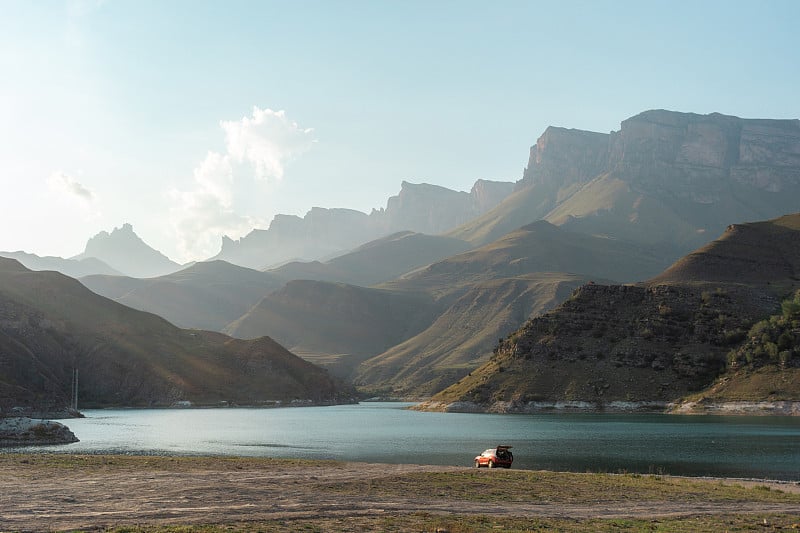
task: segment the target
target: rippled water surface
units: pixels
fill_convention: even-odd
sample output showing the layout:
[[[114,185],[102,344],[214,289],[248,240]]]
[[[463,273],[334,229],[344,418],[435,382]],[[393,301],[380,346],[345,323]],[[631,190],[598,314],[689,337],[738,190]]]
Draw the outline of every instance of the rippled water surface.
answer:
[[[259,409],[230,409],[87,410],[85,419],[64,420],[82,442],[34,449],[72,453],[186,454],[316,458],[374,462],[470,465],[475,454],[496,444],[512,444],[515,457],[514,468],[581,471],[663,473],[680,475],[749,477],[800,480],[800,420],[795,417],[744,417],[584,414],[504,415],[414,412],[404,409],[409,403],[364,403],[344,406]]]

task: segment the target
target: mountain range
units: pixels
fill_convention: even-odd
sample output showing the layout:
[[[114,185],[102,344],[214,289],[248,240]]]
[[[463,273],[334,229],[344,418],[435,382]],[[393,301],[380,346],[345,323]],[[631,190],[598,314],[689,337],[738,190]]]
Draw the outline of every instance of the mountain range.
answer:
[[[706,243],[732,223],[769,219],[796,211],[800,194],[800,120],[745,119],[713,113],[708,115],[652,110],[624,120],[619,131],[608,134],[553,127],[548,128],[531,149],[528,165],[513,194],[485,214],[451,231],[448,235],[477,244],[483,244],[532,221],[543,219],[569,230],[612,237],[659,247],[676,258]]]
[[[726,354],[740,344],[754,324],[771,313],[796,285],[796,219],[775,217],[794,212],[800,204],[800,121],[755,119],[652,110],[622,121],[620,130],[606,134],[549,126],[531,149],[523,176],[516,184],[478,180],[468,194],[426,184],[403,183],[399,194],[370,214],[344,209],[313,209],[303,217],[278,215],[267,230],[256,230],[236,242],[226,238],[219,254],[210,261],[180,266],[145,244],[128,225],[91,238],[84,253],[70,260],[47,258],[51,269],[99,270],[80,279],[90,289],[121,304],[159,315],[202,336],[230,334],[247,343],[266,336],[371,394],[410,397],[435,397],[437,405],[461,404],[480,409],[522,409],[537,402],[666,402],[700,391],[726,372]],[[747,348],[771,352],[772,346]],[[16,255],[32,263],[40,258]]]
[[[255,230],[237,241],[223,237],[222,250],[214,258],[256,269],[275,267],[289,261],[306,261],[330,258],[357,247],[365,243],[397,232],[406,231],[429,234],[437,234],[453,228],[485,212],[495,206],[513,190],[513,183],[478,180],[468,194],[429,184],[414,184],[403,181],[399,195],[389,198],[386,209],[374,210],[369,215],[355,210],[314,208],[303,217],[280,215],[275,217],[267,230]]]
[[[95,294],[73,279],[56,272],[32,272],[14,260],[2,258],[0,265],[0,408],[28,405],[42,409],[61,408],[70,402],[73,370],[78,369],[80,406],[85,408],[111,405],[160,406],[186,401],[202,404],[236,403],[251,405],[299,399],[321,402],[346,401],[350,396],[348,388],[340,386],[322,370],[292,354],[268,337],[249,341],[234,339],[215,332],[179,329],[159,316],[134,310]]]
[[[578,402],[598,406],[635,402],[665,405],[710,387],[729,390],[726,400],[791,400],[800,397],[800,334],[788,328],[779,353],[777,343],[773,359],[766,355],[767,365],[740,369],[731,358],[743,343],[762,338],[754,325],[761,319],[780,313],[780,300],[800,288],[800,213],[768,221],[730,226],[720,238],[682,259],[661,274],[644,283],[632,285],[585,284],[555,310],[533,318],[497,345],[491,360],[433,398],[431,407],[460,410],[528,411],[561,402]]]

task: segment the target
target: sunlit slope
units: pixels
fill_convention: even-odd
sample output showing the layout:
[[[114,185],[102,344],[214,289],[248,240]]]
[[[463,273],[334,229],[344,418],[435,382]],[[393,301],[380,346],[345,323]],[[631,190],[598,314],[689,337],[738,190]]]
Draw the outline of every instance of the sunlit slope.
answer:
[[[368,390],[390,391],[395,395],[425,397],[445,388],[488,360],[499,339],[506,336],[532,315],[548,310],[565,299],[573,289],[586,282],[585,278],[563,273],[539,273],[519,277],[488,281],[476,285],[459,298],[424,331],[362,364],[355,380],[358,386]]]
[[[225,331],[235,337],[248,338],[269,335],[305,358],[324,364],[339,375],[348,375],[353,368],[366,358],[379,354],[419,332],[433,320],[436,309],[432,298],[428,295],[366,288],[345,284],[304,280],[295,280],[264,298],[246,314],[228,326]]]
[[[664,272],[650,280],[648,284],[677,284],[697,282],[716,282],[739,283],[762,286],[770,285],[778,292],[800,280],[800,214],[791,214],[769,221],[731,225],[720,238],[679,260]]]
[[[282,285],[283,279],[270,273],[260,272],[221,261],[199,262],[175,273],[155,278],[141,279],[106,276],[91,276],[80,279],[82,283],[97,293],[113,299],[129,307],[154,313],[181,327],[221,331],[226,325],[244,314],[264,296]]]
[[[469,242],[474,246],[481,246],[491,242],[516,229],[542,219],[556,206],[556,193],[551,186],[543,185],[535,185],[517,190],[488,212],[446,233],[446,236]]]
[[[636,281],[649,278],[662,270],[670,261],[649,247],[609,238],[591,236],[564,230],[544,221],[539,221],[511,232],[497,240],[481,247],[443,260],[383,285],[390,288],[426,290],[442,293],[451,292],[456,288],[492,279],[513,277],[538,272],[562,272],[618,281]]]
[[[7,394],[2,402],[59,402],[69,395],[72,370],[76,366],[80,374],[80,397],[83,406],[124,405],[167,405],[179,399],[211,404],[221,401],[248,403],[291,398],[332,399],[337,393],[336,385],[322,370],[298,358],[267,337],[247,342],[212,332],[181,330],[156,315],[134,310],[93,293],[74,279],[53,272],[31,272],[12,260],[0,260],[0,334],[4,363],[0,369],[0,379]]]
[[[288,281],[298,279],[339,282],[362,286],[369,286],[392,279],[415,269],[469,249],[470,245],[463,241],[448,237],[427,235],[411,232],[401,232],[365,244],[350,252],[322,263],[318,262],[305,263],[294,262],[270,271]]]

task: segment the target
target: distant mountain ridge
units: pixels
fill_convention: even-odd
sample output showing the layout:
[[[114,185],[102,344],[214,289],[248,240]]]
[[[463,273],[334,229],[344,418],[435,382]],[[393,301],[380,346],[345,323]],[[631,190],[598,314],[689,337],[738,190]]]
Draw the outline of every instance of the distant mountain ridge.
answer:
[[[17,260],[24,266],[30,270],[39,271],[47,270],[60,272],[71,277],[77,278],[90,275],[104,275],[117,276],[122,274],[99,259],[94,257],[89,257],[82,259],[65,259],[60,257],[48,256],[41,257],[37,255],[19,251],[15,252],[0,252],[0,257],[4,257]]]
[[[79,280],[92,291],[132,308],[157,314],[180,327],[222,331],[225,326],[246,313],[268,293],[279,288],[286,281],[275,274],[248,269],[222,261],[197,262],[182,270],[167,275],[144,279],[113,276],[87,276]]]
[[[401,231],[409,231],[426,234],[438,234],[469,220],[495,206],[513,190],[513,183],[478,180],[469,193],[455,191],[435,185],[403,182],[399,194],[388,199],[386,209],[374,210],[369,214],[353,210],[313,208],[303,217],[284,215],[275,216],[268,230],[257,229],[237,241],[224,237],[220,254],[213,258],[259,270],[277,266],[288,261],[309,261],[329,258],[373,240]]]
[[[513,194],[484,215],[451,231],[448,235],[477,244],[486,243],[520,226],[542,219],[574,231],[658,245],[676,251],[675,258],[705,243],[731,223],[769,219],[795,211],[800,197],[800,120],[743,119],[714,113],[706,115],[652,109],[623,121],[620,130],[607,134],[553,127],[548,127],[531,150],[528,165]]]
[[[106,263],[119,272],[133,277],[146,278],[167,274],[179,270],[182,266],[149,246],[134,232],[131,224],[126,223],[110,232],[102,231],[88,241],[84,252],[71,259],[82,260],[90,258],[96,258]]]

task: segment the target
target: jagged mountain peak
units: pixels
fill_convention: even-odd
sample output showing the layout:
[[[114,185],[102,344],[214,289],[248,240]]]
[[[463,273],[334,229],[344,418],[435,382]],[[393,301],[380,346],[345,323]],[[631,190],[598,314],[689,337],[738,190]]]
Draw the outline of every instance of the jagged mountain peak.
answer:
[[[95,258],[99,259],[121,273],[134,277],[152,277],[167,274],[179,270],[181,265],[172,261],[165,255],[146,244],[135,232],[131,223],[124,223],[121,227],[115,228],[110,232],[101,231],[89,239],[84,252],[72,258],[80,260],[88,258]]]

